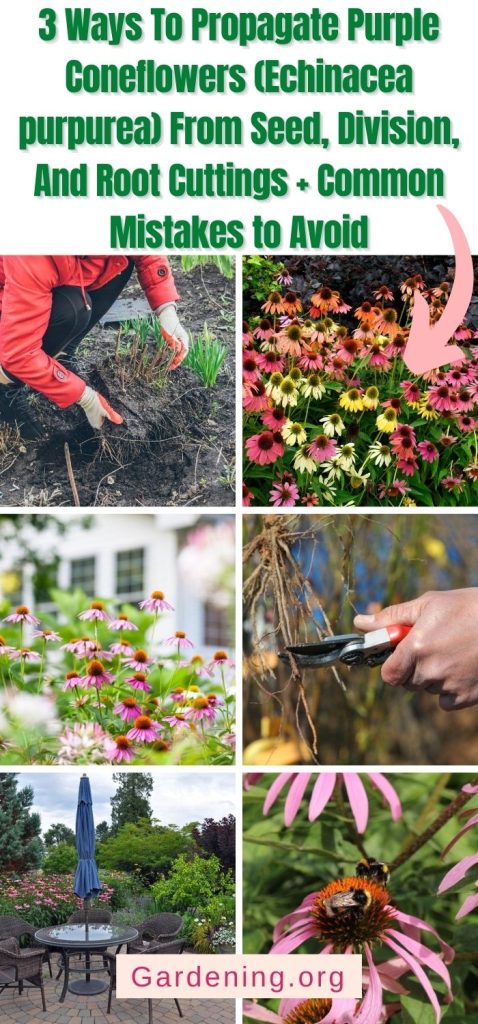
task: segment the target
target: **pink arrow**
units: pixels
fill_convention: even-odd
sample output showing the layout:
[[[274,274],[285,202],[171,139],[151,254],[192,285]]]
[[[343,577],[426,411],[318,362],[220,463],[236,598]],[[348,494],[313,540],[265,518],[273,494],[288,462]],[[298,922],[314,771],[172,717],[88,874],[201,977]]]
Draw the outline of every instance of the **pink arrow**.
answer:
[[[429,319],[429,306],[420,292],[416,290],[410,335],[402,358],[413,374],[420,375],[432,369],[464,359],[465,355],[458,345],[449,345],[448,342],[462,322],[468,310],[473,293],[474,281],[473,261],[467,239],[458,221],[451,212],[439,204],[439,210],[446,222],[452,238],[455,254],[455,280],[445,309],[438,323],[431,327]]]

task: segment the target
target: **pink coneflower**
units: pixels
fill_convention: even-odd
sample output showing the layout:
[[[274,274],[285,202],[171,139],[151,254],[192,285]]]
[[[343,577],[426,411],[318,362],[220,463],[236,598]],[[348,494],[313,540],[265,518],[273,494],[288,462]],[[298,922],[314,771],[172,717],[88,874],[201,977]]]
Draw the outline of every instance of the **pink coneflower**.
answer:
[[[359,354],[363,346],[359,339],[356,339],[352,337],[346,337],[341,340],[336,349],[336,354],[348,365],[354,361],[354,360]]]
[[[150,692],[152,689],[152,687],[147,681],[146,673],[141,671],[136,671],[134,675],[125,679],[125,685],[128,685],[137,690],[140,690],[146,692]]]
[[[287,421],[287,416],[281,407],[275,407],[267,410],[261,417],[263,424],[271,429],[273,432],[282,430],[281,429]]]
[[[251,328],[247,321],[243,321],[242,326],[242,336],[243,346],[250,347],[253,337]]]
[[[439,453],[437,448],[432,442],[428,441],[421,441],[417,447],[419,452],[424,461],[432,463],[439,457]]]
[[[292,277],[289,271],[285,265],[279,272],[276,279],[279,284],[285,287],[290,287],[292,284]]]
[[[118,762],[119,763],[124,762],[129,763],[134,758],[134,754],[131,743],[127,736],[123,735],[120,735],[113,738],[105,744],[106,755],[109,760]]]
[[[223,650],[217,650],[214,654],[211,660],[208,665],[208,669],[212,670],[217,667],[224,667],[235,668],[235,662],[229,658],[229,656],[227,652]]]
[[[186,649],[193,648],[194,644],[188,639],[185,632],[178,629],[173,635],[163,640],[161,645],[168,646],[174,646],[180,649]]]
[[[58,754],[59,764],[75,763],[78,758],[86,758],[88,762],[93,763],[103,760],[106,754],[105,745],[108,740],[107,735],[98,723],[88,722],[83,723],[75,722],[73,728],[67,726],[59,741],[61,745]]]
[[[406,380],[401,382],[401,387],[404,393],[404,397],[407,402],[413,405],[419,402],[421,397],[421,390],[418,383]]]
[[[410,489],[404,480],[395,479],[391,485],[382,484],[379,489],[379,497],[382,498],[386,497],[395,498],[406,495]]]
[[[473,337],[473,333],[471,329],[467,325],[463,323],[456,329],[452,336],[455,340],[459,341],[463,341],[468,340]]]
[[[172,728],[176,728],[180,729],[183,728],[190,729],[191,727],[184,714],[177,712],[179,713],[164,716],[163,721],[168,723]]]
[[[173,607],[165,598],[164,592],[160,590],[154,590],[150,595],[150,597],[140,602],[139,607],[144,610],[155,613],[174,610]]]
[[[402,459],[412,459],[416,443],[416,438],[413,430],[406,425],[399,425],[390,436],[390,445],[395,455]]]
[[[462,385],[466,385],[469,380],[466,365],[461,364],[459,365],[454,364],[453,368],[446,374],[446,383],[450,384],[450,386],[458,388]]]
[[[327,461],[335,456],[337,452],[337,444],[336,440],[323,433],[316,436],[307,447],[307,451],[311,458],[320,463]]]
[[[309,346],[304,348],[298,363],[299,368],[305,370],[319,370],[323,368],[324,364],[323,356],[320,352],[316,351]]]
[[[370,367],[374,367],[382,371],[387,371],[392,367],[388,355],[388,347],[383,347],[380,343],[375,341],[371,345],[367,346],[368,352],[367,359],[367,363]]]
[[[454,405],[452,395],[452,390],[445,382],[431,387],[428,394],[428,400],[430,405],[439,412],[446,412],[452,410]]]
[[[213,721],[216,717],[216,711],[214,706],[209,701],[207,697],[199,696],[194,699],[191,706],[185,709],[184,716],[187,719],[191,719],[195,722],[204,720]]]
[[[418,469],[418,463],[415,456],[412,454],[411,456],[406,458],[404,457],[399,458],[397,462],[397,470],[406,476],[413,476]]]
[[[89,609],[86,610],[79,614],[78,619],[86,621],[101,621],[105,622],[109,621],[109,616],[106,610],[103,602],[94,600],[90,605]]]
[[[349,312],[351,308],[351,305],[347,304],[339,293],[337,300],[337,304],[335,312],[341,314],[345,314]]]
[[[259,434],[254,435],[246,440],[246,447],[248,458],[252,461],[260,465],[264,465],[275,462],[284,452],[284,446],[282,437],[278,432],[264,431]]]
[[[462,385],[452,394],[456,395],[456,402],[457,406],[461,412],[471,412],[474,408],[475,402],[472,396],[470,389]]]
[[[303,496],[301,500],[301,504],[308,507],[314,507],[320,504],[318,496],[314,492],[310,492]]]
[[[26,663],[35,663],[40,661],[41,657],[39,653],[31,650],[31,648],[23,647],[18,650],[12,649],[9,655],[11,660],[17,660],[19,659]]]
[[[257,358],[257,365],[261,371],[266,373],[281,372],[284,370],[285,361],[278,353],[273,350],[268,351],[260,354]]]
[[[400,355],[402,355],[406,347],[408,338],[406,334],[400,331],[390,343],[387,349],[387,353],[389,357],[394,357]]]
[[[259,371],[258,362],[256,358],[256,354],[252,351],[245,351],[243,358],[243,380],[254,382],[259,378]]]
[[[5,638],[2,636],[0,636],[0,656],[7,656],[14,652],[15,648],[11,646],[7,645]]]
[[[478,852],[465,857],[445,874],[438,888],[439,895],[461,882],[471,868],[478,864]],[[478,824],[478,811],[476,807],[473,811],[464,813],[470,815],[466,823],[444,849],[441,856],[443,857],[450,851],[463,835]],[[466,898],[456,915],[457,920],[462,918],[473,911],[478,907],[478,893],[474,893]],[[462,787],[465,793],[478,793],[478,787],[471,784],[467,784]],[[477,880],[474,885],[478,886]]]
[[[401,970],[403,963],[416,975],[433,1007],[438,1024],[441,1014],[438,1000],[424,969],[432,970],[446,983],[448,1001],[452,999],[450,977],[446,965],[454,960],[454,952],[441,938],[433,927],[419,918],[402,912],[389,903],[389,893],[385,887],[366,878],[346,877],[329,882],[323,889],[309,894],[298,908],[278,921],[273,934],[272,954],[289,953],[301,946],[307,939],[313,938],[326,943],[320,952],[327,953],[363,951],[367,957],[370,1004],[366,1017],[360,1012],[356,1018],[348,1014],[345,1018],[351,1022],[355,1020],[377,1024],[382,1011],[382,982],[380,974],[386,966],[382,962],[378,968],[374,963],[372,951],[379,942],[392,950],[393,958],[389,965],[389,982],[397,966]],[[351,888],[366,891],[368,899],[367,906],[360,915],[337,914],[330,916],[328,912],[328,900],[337,894],[349,892]],[[422,942],[420,935],[422,931],[431,934],[439,941],[440,953],[436,953]],[[388,988],[386,977],[383,984]]]
[[[86,668],[86,675],[82,677],[82,686],[87,688],[92,687],[100,688],[104,685],[110,684],[113,680],[113,676],[104,669],[102,662],[97,659],[92,659],[88,664]]]
[[[48,629],[42,630],[33,630],[33,639],[43,639],[46,643],[57,642],[61,640],[60,635],[52,630]]]
[[[80,637],[82,638],[72,640],[63,645],[61,649],[72,653],[77,657],[90,657],[96,650],[97,644],[93,639],[86,637]]]
[[[16,624],[25,622],[33,626],[37,626],[40,624],[40,620],[30,613],[29,608],[25,605],[20,605],[15,608],[15,611],[6,616],[3,621],[7,623],[14,623]]]
[[[263,812],[266,816],[283,789],[289,785],[289,789],[284,808],[284,824],[289,827],[295,820],[310,779],[316,779],[310,795],[308,807],[308,819],[312,822],[318,818],[333,795],[336,786],[344,786],[355,821],[358,833],[364,833],[367,826],[369,813],[368,796],[360,775],[356,773],[321,773],[316,775],[311,772],[291,773],[284,772],[276,776],[269,789],[263,805]],[[378,789],[384,799],[388,803],[393,821],[398,820],[402,814],[400,798],[389,780],[381,773],[364,773],[374,788]],[[260,778],[260,774],[253,777],[253,782]]]
[[[269,407],[269,400],[264,383],[258,379],[253,385],[249,384],[244,385],[243,396],[243,408],[248,412],[261,412]]]
[[[374,292],[373,291],[374,298],[378,301],[382,300],[383,301],[393,302],[394,296],[389,286],[385,284],[381,286]]]
[[[450,475],[442,479],[441,484],[447,491],[455,491],[460,492],[463,488],[465,482],[462,476],[454,476]]]
[[[202,678],[211,679],[211,673],[208,667],[204,664],[204,660],[201,655],[196,654],[188,661],[181,662],[181,667],[184,667],[193,672],[197,678]]]
[[[417,274],[412,277],[410,277],[400,284],[400,289],[403,296],[412,297],[414,294],[415,290],[423,291],[426,288],[425,283],[421,274]]]
[[[140,671],[147,672],[152,663],[152,659],[149,658],[147,652],[143,649],[136,649],[131,657],[127,658],[124,663],[127,667],[131,668],[135,671]]]
[[[131,657],[134,653],[134,648],[128,640],[122,639],[110,645],[109,654],[114,656]]]
[[[243,484],[242,489],[242,503],[243,507],[249,507],[251,503],[255,498],[254,493],[248,488],[246,484]]]
[[[299,491],[295,483],[286,480],[282,481],[278,480],[273,485],[270,491],[270,501],[273,506],[280,507],[294,507],[299,497]]]
[[[129,631],[136,631],[139,629],[136,625],[129,621],[127,615],[123,613],[119,613],[117,618],[110,621],[109,626],[110,631],[120,631],[124,630]]]
[[[141,713],[141,708],[136,701],[135,698],[125,697],[114,706],[113,713],[120,716],[125,721],[129,722],[137,718]]]
[[[65,674],[65,681],[62,687],[64,691],[83,686],[83,679],[79,676],[77,672],[72,671]]]
[[[470,432],[474,431],[478,429],[478,421],[472,417],[466,415],[458,416],[457,424],[462,432]]]
[[[274,328],[271,321],[267,318],[263,318],[253,332],[254,337],[260,340],[268,340],[275,333]]]
[[[153,742],[157,737],[158,732],[162,730],[162,726],[146,715],[139,715],[134,722],[134,727],[127,732],[127,739],[132,740],[137,740],[141,742]]]

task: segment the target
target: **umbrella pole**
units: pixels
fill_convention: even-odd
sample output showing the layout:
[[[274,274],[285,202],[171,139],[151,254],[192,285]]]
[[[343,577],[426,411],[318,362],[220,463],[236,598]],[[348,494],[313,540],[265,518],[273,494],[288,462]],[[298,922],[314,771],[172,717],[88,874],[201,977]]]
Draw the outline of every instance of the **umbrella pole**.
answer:
[[[86,898],[84,901],[85,917],[85,937],[87,943],[89,939],[89,907],[90,899]],[[87,950],[86,955],[86,982],[89,983],[91,978],[89,971],[90,963],[90,954]]]

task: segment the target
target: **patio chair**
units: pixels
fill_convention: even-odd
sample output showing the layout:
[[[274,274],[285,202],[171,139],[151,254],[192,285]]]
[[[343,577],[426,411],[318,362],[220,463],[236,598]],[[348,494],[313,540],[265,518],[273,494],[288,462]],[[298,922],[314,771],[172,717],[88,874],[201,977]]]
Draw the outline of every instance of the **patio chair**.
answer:
[[[138,931],[138,938],[128,948],[128,952],[142,953],[150,940],[157,942],[172,940],[178,936],[183,926],[183,919],[179,914],[165,912],[153,915],[143,921],[140,925],[136,926]]]
[[[19,941],[23,936],[30,936],[30,941],[27,948],[36,948],[38,945],[34,937],[36,929],[28,922],[21,918],[13,915],[0,915],[0,941],[10,938],[14,938]],[[49,950],[44,950],[44,962],[48,964],[50,977],[52,977],[52,970]]]
[[[166,943],[153,941],[146,945],[141,950],[142,954],[182,954],[185,944],[183,940],[177,940],[175,941]],[[110,981],[108,995],[107,1014],[110,1014],[111,1010],[112,995],[116,988],[116,955],[108,954]],[[153,1000],[148,998],[148,1024],[153,1024]],[[179,1015],[182,1019],[183,1014],[178,1000],[174,996],[174,1001]],[[128,947],[128,954],[138,953],[138,951]]]
[[[43,1012],[46,1012],[46,1005],[43,981],[43,965],[44,949],[40,947],[33,949],[20,949],[17,940],[13,938],[7,938],[0,941],[0,995],[7,988],[17,988],[20,996],[25,982],[34,987],[40,987]]]

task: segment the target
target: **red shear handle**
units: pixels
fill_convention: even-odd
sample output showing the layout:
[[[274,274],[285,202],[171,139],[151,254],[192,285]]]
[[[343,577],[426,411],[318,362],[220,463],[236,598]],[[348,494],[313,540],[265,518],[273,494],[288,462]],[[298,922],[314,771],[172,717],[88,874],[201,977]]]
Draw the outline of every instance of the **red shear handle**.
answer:
[[[406,637],[413,626],[401,624],[397,624],[386,627],[392,646],[395,647]]]

